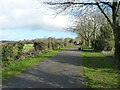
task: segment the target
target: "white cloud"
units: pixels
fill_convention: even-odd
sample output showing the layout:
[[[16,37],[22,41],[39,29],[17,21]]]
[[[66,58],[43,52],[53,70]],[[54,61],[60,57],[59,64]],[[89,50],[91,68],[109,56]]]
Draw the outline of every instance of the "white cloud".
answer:
[[[61,16],[59,15],[55,18],[50,17],[52,16],[46,15],[43,17],[44,22],[49,23],[47,24],[54,25],[60,27],[66,27],[67,21],[67,17]]]
[[[67,21],[67,17],[62,15],[57,15],[59,16],[53,19],[52,17],[53,17],[52,15],[53,11],[48,8],[44,5],[43,6],[42,1],[46,1],[44,0],[40,0],[40,2],[39,2],[35,0],[1,0],[0,3],[0,29],[7,29],[20,28],[24,28],[41,29],[51,30],[60,29],[66,27]]]

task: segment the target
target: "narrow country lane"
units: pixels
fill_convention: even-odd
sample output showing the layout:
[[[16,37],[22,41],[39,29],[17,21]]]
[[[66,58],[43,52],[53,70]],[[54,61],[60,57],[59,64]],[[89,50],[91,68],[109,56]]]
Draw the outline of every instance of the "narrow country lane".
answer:
[[[83,88],[85,87],[84,82],[83,73],[83,69],[80,54],[82,52],[78,51],[78,49],[79,46],[75,46],[64,50],[52,57],[38,64],[33,68],[29,69],[30,70],[25,71],[19,75],[16,76],[10,79],[6,82],[3,84],[3,88]]]

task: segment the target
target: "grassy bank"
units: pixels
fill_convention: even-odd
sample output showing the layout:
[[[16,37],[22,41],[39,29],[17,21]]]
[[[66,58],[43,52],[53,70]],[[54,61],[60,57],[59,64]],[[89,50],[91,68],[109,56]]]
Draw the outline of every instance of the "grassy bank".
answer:
[[[69,46],[59,49],[47,52],[33,57],[28,57],[30,58],[23,59],[19,61],[15,64],[12,64],[8,66],[7,67],[2,69],[2,80],[4,81],[16,75],[21,73],[21,72],[26,70],[34,66],[40,62],[52,56],[65,49],[71,47]]]
[[[117,65],[114,58],[106,55],[102,53],[98,52],[96,52],[92,49],[91,48],[83,47],[84,50],[82,52],[82,57],[84,69],[85,74],[84,72],[84,74],[86,78],[86,84],[88,88],[118,88],[119,84],[118,72],[119,74],[120,72],[117,67]]]

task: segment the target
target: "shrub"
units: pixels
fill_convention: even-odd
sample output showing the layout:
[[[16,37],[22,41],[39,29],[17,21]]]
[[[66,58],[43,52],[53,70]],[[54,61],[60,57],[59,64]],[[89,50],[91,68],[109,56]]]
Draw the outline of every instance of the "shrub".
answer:
[[[104,51],[111,51],[112,50],[114,46],[113,33],[111,27],[110,28],[109,24],[103,24],[105,25],[101,26],[100,31],[100,35],[98,35],[96,40],[92,40],[92,47],[97,50]]]
[[[11,61],[20,59],[21,55],[22,55],[22,51],[23,47],[24,44],[16,42],[12,43],[8,43],[2,44],[2,58],[3,66],[7,66],[5,65],[10,64]]]
[[[18,45],[18,52],[16,58],[16,59],[20,59],[21,57],[24,44],[19,42]]]
[[[93,40],[92,42],[92,46],[95,50],[106,51],[111,51],[114,45],[114,42],[112,40],[102,39],[96,39],[98,40]],[[95,41],[95,46],[94,44]]]

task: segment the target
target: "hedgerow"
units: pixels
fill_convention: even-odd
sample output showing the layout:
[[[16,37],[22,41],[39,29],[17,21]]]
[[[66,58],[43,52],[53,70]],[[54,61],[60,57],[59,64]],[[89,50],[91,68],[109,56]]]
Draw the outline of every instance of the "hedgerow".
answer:
[[[2,44],[2,51],[1,55],[2,53],[2,58],[3,66],[5,66],[9,64],[13,61],[20,59],[22,54],[22,51],[24,44],[19,42],[8,42],[10,43],[6,43]]]
[[[31,40],[27,41],[27,40],[17,42],[13,42],[3,43],[2,46],[2,54],[1,52],[2,60],[2,66],[5,67],[10,64],[13,63],[14,63],[22,59],[22,58],[26,58],[30,56],[34,56],[39,54],[45,52],[52,50],[58,49],[63,47],[73,45],[73,44],[70,40],[72,39],[66,39],[68,38],[64,39],[59,39],[51,38],[52,37],[45,39],[39,39]],[[34,49],[32,50],[27,51],[29,52],[23,52],[23,48],[25,44],[33,44]]]

